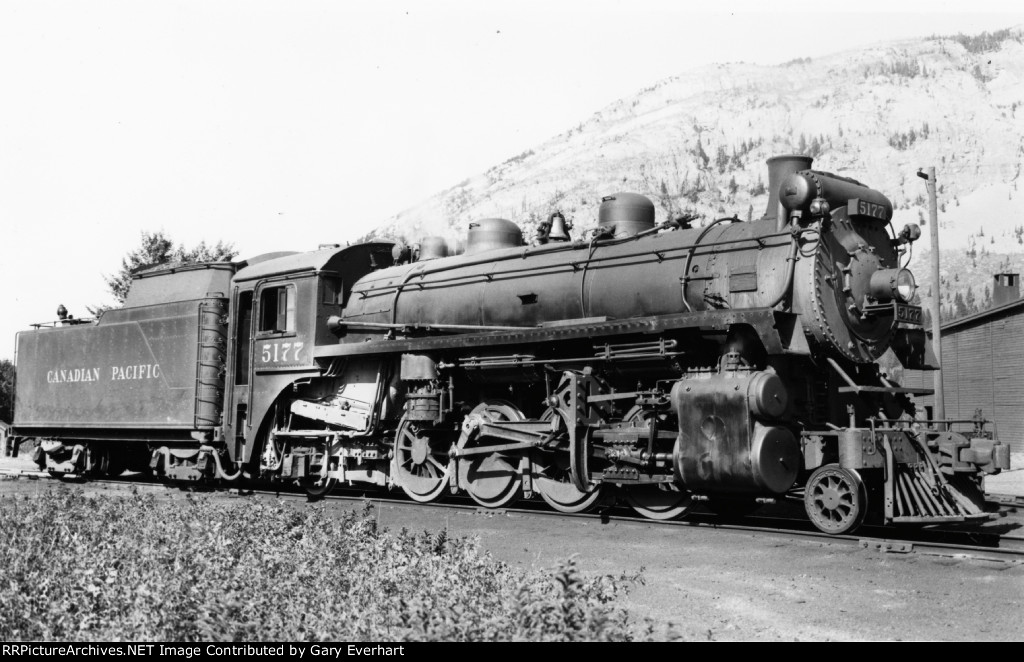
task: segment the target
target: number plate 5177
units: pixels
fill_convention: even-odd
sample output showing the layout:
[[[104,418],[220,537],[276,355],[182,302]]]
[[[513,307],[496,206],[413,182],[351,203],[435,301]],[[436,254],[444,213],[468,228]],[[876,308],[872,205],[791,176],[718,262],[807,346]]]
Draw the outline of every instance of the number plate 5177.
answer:
[[[895,318],[897,322],[920,325],[922,320],[922,308],[897,302],[895,304]]]

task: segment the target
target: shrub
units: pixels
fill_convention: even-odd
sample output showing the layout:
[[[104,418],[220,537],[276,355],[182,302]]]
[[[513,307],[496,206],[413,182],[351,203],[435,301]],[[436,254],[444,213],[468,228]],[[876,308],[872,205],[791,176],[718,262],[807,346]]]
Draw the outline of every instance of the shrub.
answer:
[[[4,522],[0,558],[7,572],[0,586],[0,640],[116,641],[337,640],[413,641],[420,640],[630,640],[636,631],[645,635],[614,602],[636,577],[583,577],[571,558],[551,573],[527,573],[490,558],[473,539],[449,538],[446,533],[380,530],[368,506],[363,512],[326,513],[323,505],[293,508],[281,502],[233,501],[204,496],[162,500],[134,493],[126,497],[88,497],[62,490],[51,490],[31,499],[11,496],[0,499],[0,522]]]

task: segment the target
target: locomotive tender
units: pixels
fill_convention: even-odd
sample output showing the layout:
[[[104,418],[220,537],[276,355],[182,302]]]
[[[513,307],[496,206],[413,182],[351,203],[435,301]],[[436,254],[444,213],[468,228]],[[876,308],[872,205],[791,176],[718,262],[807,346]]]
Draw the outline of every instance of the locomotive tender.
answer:
[[[811,522],[826,533],[850,532],[869,514],[884,523],[930,523],[985,518],[982,477],[1009,467],[1009,451],[980,422],[921,421],[907,396],[922,392],[891,383],[874,362],[890,347],[906,367],[923,367],[928,354],[912,275],[899,260],[920,231],[914,224],[892,234],[890,200],[854,180],[811,169],[810,157],[779,156],[768,160],[770,197],[765,217],[746,223],[733,216],[690,228],[690,216],[655,224],[653,203],[638,194],[622,193],[603,199],[594,236],[571,240],[559,216],[539,245],[525,246],[519,226],[500,218],[471,223],[465,253],[448,257],[443,240],[425,239],[417,257],[388,241],[258,257],[247,262],[179,266],[137,274],[123,308],[106,312],[94,323],[40,325],[18,336],[15,434],[41,439],[37,461],[53,473],[117,475],[126,469],[151,472],[172,481],[229,481],[259,477],[298,482],[313,496],[323,495],[339,482],[399,488],[421,503],[458,491],[494,509],[536,495],[561,512],[579,512],[617,494],[643,515],[659,520],[682,516],[700,499],[720,512],[744,512],[762,499],[801,493]]]

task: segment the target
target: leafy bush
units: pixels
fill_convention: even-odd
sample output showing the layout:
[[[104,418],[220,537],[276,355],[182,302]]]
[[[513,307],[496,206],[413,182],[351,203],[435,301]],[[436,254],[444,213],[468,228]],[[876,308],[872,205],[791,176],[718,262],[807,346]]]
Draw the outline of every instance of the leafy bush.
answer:
[[[16,376],[16,372],[14,364],[10,360],[4,359],[0,361],[0,421],[7,423],[13,422],[15,386]]]
[[[615,601],[635,578],[583,577],[571,559],[551,573],[526,573],[492,559],[474,540],[449,538],[445,533],[389,532],[378,527],[368,506],[362,513],[326,513],[323,506],[294,507],[260,501],[234,502],[202,496],[167,501],[133,493],[130,497],[86,497],[56,489],[34,497],[0,498],[0,561],[6,573],[0,579],[0,640],[114,641],[279,640],[365,640],[388,641],[439,640],[630,640],[635,634],[652,637],[653,627],[636,628]]]

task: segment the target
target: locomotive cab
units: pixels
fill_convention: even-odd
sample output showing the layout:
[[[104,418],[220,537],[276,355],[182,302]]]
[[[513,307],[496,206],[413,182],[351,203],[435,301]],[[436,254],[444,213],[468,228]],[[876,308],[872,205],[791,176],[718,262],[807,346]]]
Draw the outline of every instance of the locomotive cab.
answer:
[[[224,434],[234,462],[249,463],[258,444],[261,429],[274,424],[267,416],[286,416],[281,399],[282,394],[300,383],[312,383],[329,369],[317,361],[316,347],[338,342],[328,329],[327,320],[341,311],[356,280],[375,269],[390,265],[391,243],[370,243],[344,248],[330,248],[310,253],[287,255],[257,262],[240,270],[232,282],[231,297],[235,311],[229,333],[230,339],[228,373],[234,377],[225,402]]]

